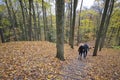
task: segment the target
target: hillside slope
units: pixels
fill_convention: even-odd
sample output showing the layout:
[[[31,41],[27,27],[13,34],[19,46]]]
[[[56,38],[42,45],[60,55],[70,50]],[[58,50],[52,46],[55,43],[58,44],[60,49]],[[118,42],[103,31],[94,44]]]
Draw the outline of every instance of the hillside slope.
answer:
[[[44,41],[40,42],[41,41],[32,41],[30,42],[12,42],[8,43],[0,44],[0,80],[9,80],[7,79],[14,80],[58,80],[89,80],[87,79],[96,80],[100,80],[98,79],[107,80],[111,80],[109,79],[115,80],[120,79],[120,51],[118,50],[108,49],[104,49],[100,52],[99,52],[97,57],[92,57],[92,53],[93,49],[90,50],[86,60],[84,59],[81,61],[78,60],[78,54],[77,50],[78,48],[76,45],[74,49],[71,49],[69,45],[65,44],[65,58],[66,60],[64,62],[59,60],[55,58],[56,54],[56,47],[55,43],[52,43]]]

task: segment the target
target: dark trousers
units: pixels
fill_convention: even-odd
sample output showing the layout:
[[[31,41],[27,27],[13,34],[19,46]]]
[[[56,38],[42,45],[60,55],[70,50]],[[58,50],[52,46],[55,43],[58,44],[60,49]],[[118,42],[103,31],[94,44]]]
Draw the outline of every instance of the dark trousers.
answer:
[[[87,56],[88,50],[85,50],[84,55],[85,53],[85,58]]]
[[[85,58],[86,57],[86,53],[84,52],[79,52],[79,54],[80,56]]]

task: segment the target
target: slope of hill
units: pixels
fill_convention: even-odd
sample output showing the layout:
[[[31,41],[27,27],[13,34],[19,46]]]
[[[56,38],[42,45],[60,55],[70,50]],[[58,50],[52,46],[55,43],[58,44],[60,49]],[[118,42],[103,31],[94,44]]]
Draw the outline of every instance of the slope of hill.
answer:
[[[7,79],[14,80],[12,79],[17,80],[80,80],[97,80],[101,79],[104,80],[108,80],[110,79],[115,80],[120,79],[120,51],[118,50],[108,49],[104,49],[100,52],[99,52],[97,57],[92,57],[92,53],[93,49],[90,50],[86,60],[84,59],[81,61],[78,60],[78,54],[77,50],[78,48],[79,47],[75,46],[75,49],[71,49],[69,45],[65,44],[65,58],[66,60],[64,62],[59,60],[55,58],[56,54],[56,47],[55,43],[52,43],[44,41],[40,42],[41,41],[33,41],[29,42],[12,42],[8,43],[0,44],[0,80],[9,80]]]

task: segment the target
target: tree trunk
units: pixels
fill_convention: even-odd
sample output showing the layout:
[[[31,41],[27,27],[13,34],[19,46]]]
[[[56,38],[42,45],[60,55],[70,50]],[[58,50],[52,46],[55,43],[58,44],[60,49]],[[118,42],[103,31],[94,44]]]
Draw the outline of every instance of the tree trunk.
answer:
[[[110,45],[112,38],[114,35],[113,35],[116,31],[117,30],[113,27],[111,30],[111,34],[108,40],[108,44],[107,42],[108,46],[110,46]]]
[[[64,0],[56,0],[56,25],[57,33],[56,31],[57,35],[57,43],[56,41],[57,52],[56,57],[61,60],[64,61],[64,14],[65,4]]]
[[[27,36],[26,23],[25,16],[23,3],[22,0],[19,0],[19,1],[21,8],[23,21],[23,36],[25,36],[25,40],[27,40]]]
[[[120,26],[119,26],[116,37],[117,45],[120,46]]]
[[[14,39],[16,42],[17,38],[15,28],[15,21],[13,19],[10,8],[9,7],[7,0],[5,0],[5,4],[6,4],[9,16],[10,21],[12,26],[11,28],[13,28],[14,37],[16,37]]]
[[[27,16],[29,16],[28,12],[29,14],[28,10],[27,5],[25,0],[24,1],[24,7],[25,11],[24,15],[25,13],[26,25],[26,39],[29,40],[29,17]]]
[[[46,19],[45,15],[46,15],[45,7],[44,0],[42,0],[42,7],[43,17],[44,29],[44,33],[45,41],[47,40],[47,36],[46,25],[47,27],[46,23]]]
[[[72,45],[71,43],[71,48],[74,48],[74,32],[75,26],[76,14],[76,9],[78,0],[74,0],[74,6],[73,17],[72,30],[72,35],[71,39]]]
[[[42,40],[41,33],[40,21],[40,17],[39,6],[37,2],[36,3],[37,11],[38,23],[38,32],[39,36],[38,34],[38,40]]]
[[[37,32],[38,34],[38,29],[36,21],[36,17],[34,5],[33,0],[31,0],[32,2],[31,1],[32,5],[33,14],[34,26],[34,34],[35,32],[34,36],[35,40],[38,40],[37,36],[38,36]]]
[[[30,42],[32,39],[32,21],[31,12],[32,0],[29,0],[29,30],[28,33]]]
[[[111,0],[106,0],[104,10],[101,21],[99,29],[97,38],[95,44],[94,53],[93,51],[93,56],[97,56],[97,51],[99,46],[101,35],[103,28],[106,16],[107,10],[108,10],[109,2]]]
[[[5,42],[3,33],[3,29],[1,27],[0,29],[0,34],[2,43],[4,43]]]
[[[10,6],[12,9],[13,19],[15,27],[18,27],[17,18],[15,12],[13,8],[13,4],[12,4],[11,0],[9,0]]]
[[[48,36],[49,38],[49,31],[47,18],[47,10],[45,6],[45,18],[46,30],[45,29],[46,33],[46,40],[49,41]]]
[[[72,43],[72,39],[71,41],[72,37],[72,23],[73,15],[72,14],[73,10],[71,9],[73,9],[72,4],[72,0],[71,1],[71,5],[70,18],[70,31],[69,35],[70,33],[69,38],[69,45],[73,44]]]
[[[81,12],[82,8],[83,0],[81,2],[79,15],[79,22],[77,23],[79,23],[78,27],[77,40],[77,47],[79,45],[80,41],[80,31],[79,33],[80,29],[80,27],[81,21],[80,23]]]
[[[100,52],[103,47],[106,35],[109,25],[110,19],[113,9],[114,4],[114,0],[111,0],[110,4],[111,2],[110,6],[109,10],[108,10],[105,23],[104,28],[105,26],[103,33],[100,43],[100,47],[99,50]]]

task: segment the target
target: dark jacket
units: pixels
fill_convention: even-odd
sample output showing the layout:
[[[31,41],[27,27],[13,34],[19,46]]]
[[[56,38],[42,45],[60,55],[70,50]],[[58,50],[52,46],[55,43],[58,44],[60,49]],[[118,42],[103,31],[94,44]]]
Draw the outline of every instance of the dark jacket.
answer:
[[[84,46],[85,50],[89,50],[89,48],[88,44],[84,44]]]
[[[78,50],[81,54],[82,53],[85,51],[85,47],[81,45]]]

